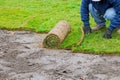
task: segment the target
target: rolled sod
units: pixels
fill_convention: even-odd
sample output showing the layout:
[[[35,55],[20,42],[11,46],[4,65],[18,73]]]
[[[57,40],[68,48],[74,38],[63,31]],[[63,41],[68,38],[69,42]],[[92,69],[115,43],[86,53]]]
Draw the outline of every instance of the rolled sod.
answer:
[[[46,48],[57,48],[63,41],[70,31],[70,26],[67,21],[63,20],[61,20],[61,21],[57,23],[55,27],[49,32],[48,33],[43,42],[43,46]]]

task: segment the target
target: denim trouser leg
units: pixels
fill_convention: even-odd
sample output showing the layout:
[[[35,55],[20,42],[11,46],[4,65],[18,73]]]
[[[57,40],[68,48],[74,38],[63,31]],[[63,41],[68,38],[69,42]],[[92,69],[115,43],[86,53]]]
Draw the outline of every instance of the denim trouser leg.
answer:
[[[93,4],[89,4],[89,10],[97,25],[101,27],[104,26],[105,26],[105,22],[106,22],[105,18],[103,18],[103,16],[99,13],[98,12],[92,5]]]
[[[109,19],[110,21],[115,17],[116,13],[114,8],[111,8],[107,9],[103,17]]]

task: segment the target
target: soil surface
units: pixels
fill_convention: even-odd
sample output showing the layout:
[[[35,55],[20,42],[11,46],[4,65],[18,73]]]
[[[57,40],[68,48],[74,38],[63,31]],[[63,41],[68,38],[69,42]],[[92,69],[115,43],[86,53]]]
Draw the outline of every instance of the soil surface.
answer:
[[[80,53],[72,53],[71,51],[65,50],[54,50],[42,48],[40,48],[40,46],[42,42],[46,35],[47,34],[39,34],[27,31],[14,31],[0,30],[0,80],[120,80],[120,56],[107,56],[95,55]]]

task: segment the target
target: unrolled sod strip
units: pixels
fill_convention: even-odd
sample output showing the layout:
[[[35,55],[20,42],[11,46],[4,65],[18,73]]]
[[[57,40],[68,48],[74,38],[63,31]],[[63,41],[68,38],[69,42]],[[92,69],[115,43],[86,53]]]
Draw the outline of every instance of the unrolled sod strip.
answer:
[[[57,23],[55,27],[48,33],[43,42],[43,46],[46,48],[57,48],[65,38],[70,31],[70,26],[67,21],[63,20],[61,20],[61,21]]]

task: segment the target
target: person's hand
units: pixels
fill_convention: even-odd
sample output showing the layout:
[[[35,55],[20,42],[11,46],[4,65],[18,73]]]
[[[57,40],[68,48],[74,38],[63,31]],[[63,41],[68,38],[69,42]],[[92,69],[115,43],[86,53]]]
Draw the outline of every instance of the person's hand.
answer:
[[[84,26],[83,28],[84,34],[90,34],[91,32],[91,28],[88,26]]]
[[[110,31],[109,29],[104,33],[103,38],[110,39],[112,38],[112,31]]]

